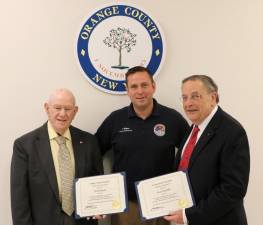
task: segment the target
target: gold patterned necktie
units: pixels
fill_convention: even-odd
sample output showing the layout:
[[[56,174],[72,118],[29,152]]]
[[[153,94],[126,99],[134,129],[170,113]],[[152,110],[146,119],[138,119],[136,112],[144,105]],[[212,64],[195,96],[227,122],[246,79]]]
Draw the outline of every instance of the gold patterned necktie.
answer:
[[[55,138],[55,139],[59,146],[58,159],[59,164],[59,168],[61,183],[61,194],[62,208],[64,212],[70,216],[73,212],[74,211],[73,202],[73,180],[74,176],[72,162],[70,156],[69,150],[66,145],[66,138],[62,136],[59,136]]]

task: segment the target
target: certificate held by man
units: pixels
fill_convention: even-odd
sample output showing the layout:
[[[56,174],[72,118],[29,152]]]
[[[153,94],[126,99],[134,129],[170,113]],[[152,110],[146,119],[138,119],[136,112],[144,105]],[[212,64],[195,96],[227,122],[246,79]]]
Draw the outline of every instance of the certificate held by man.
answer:
[[[190,207],[194,205],[193,197],[192,196],[191,191],[187,177],[185,172],[180,171],[176,172],[137,182],[136,183],[136,189],[141,211],[142,220],[146,220],[164,216],[169,214],[170,212],[175,211],[181,209]]]
[[[125,173],[115,173],[113,174],[96,176],[90,177],[80,178],[75,181],[75,203],[76,218],[87,217],[97,215],[103,215],[124,212],[127,208],[127,200],[125,178]]]

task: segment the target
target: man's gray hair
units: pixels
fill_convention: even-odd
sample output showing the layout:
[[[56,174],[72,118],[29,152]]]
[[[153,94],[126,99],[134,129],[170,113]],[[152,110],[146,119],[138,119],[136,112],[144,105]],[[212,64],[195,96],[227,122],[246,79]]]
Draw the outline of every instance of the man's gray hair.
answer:
[[[183,78],[182,84],[183,84],[188,81],[194,81],[198,80],[202,82],[209,92],[216,92],[217,96],[216,100],[217,104],[219,102],[218,87],[217,85],[212,78],[206,75],[192,75],[188,77],[187,76],[184,80]]]

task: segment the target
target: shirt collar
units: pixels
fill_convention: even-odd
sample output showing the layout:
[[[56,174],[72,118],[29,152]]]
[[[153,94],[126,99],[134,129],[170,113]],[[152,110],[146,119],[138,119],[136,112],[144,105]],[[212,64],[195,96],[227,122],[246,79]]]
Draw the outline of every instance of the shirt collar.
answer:
[[[153,101],[153,110],[149,117],[152,116],[159,116],[160,114],[160,107],[158,103],[154,98]],[[137,116],[133,107],[133,105],[131,102],[128,108],[128,118],[137,117]]]
[[[59,136],[55,130],[54,129],[50,122],[48,121],[47,125],[49,137],[50,141],[51,140],[57,137],[58,136]],[[69,128],[68,128],[63,135],[67,140],[71,140],[71,137]]]
[[[211,112],[202,123],[198,125],[198,129],[199,128],[201,132],[199,133],[202,133],[205,129],[215,114],[216,113],[218,109],[218,105],[217,104]]]

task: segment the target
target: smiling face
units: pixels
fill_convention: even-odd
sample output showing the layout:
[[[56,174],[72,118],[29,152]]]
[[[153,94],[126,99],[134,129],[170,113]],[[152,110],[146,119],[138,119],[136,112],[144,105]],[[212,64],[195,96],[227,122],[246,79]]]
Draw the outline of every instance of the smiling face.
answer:
[[[189,80],[182,84],[182,93],[183,107],[186,114],[193,124],[198,125],[202,123],[207,117],[211,112],[216,105],[217,93],[213,91],[209,91],[205,86],[202,81],[198,80]]]
[[[142,111],[152,108],[153,104],[153,95],[155,91],[155,84],[150,77],[152,75],[150,75],[145,71],[140,71],[142,72],[137,72],[133,74],[130,74],[127,78],[127,93],[132,103],[135,110]]]
[[[75,104],[75,100],[73,94],[69,91],[65,89],[60,89],[55,91],[50,97],[49,101],[45,103],[44,107],[46,112],[48,116],[48,119],[55,131],[60,134],[63,135],[66,130],[68,129],[78,110],[78,108]]]

